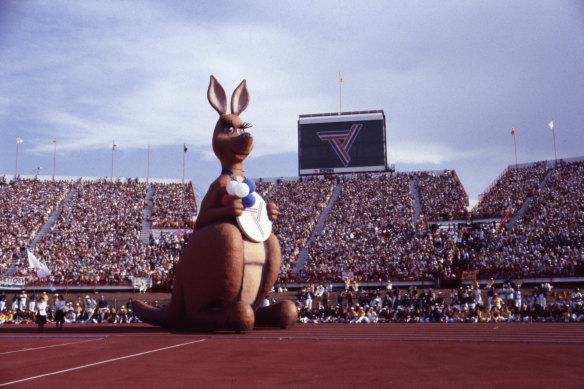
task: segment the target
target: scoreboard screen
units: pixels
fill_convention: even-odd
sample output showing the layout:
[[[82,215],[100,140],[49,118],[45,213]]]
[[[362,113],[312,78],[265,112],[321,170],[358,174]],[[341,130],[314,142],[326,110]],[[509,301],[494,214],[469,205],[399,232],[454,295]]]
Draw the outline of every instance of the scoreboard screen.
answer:
[[[298,120],[299,164],[299,175],[380,171],[385,171],[387,166],[385,116],[383,110],[373,111],[349,112],[325,114],[300,115]]]

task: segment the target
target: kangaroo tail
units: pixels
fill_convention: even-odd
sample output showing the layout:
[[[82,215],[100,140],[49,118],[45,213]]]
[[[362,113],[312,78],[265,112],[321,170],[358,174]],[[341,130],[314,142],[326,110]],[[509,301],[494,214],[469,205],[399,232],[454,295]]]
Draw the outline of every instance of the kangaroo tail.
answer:
[[[184,315],[182,287],[175,287],[172,294],[170,302],[167,306],[160,308],[154,307],[139,301],[132,301],[132,309],[141,321],[151,324],[169,328],[176,328],[181,326],[182,319]]]

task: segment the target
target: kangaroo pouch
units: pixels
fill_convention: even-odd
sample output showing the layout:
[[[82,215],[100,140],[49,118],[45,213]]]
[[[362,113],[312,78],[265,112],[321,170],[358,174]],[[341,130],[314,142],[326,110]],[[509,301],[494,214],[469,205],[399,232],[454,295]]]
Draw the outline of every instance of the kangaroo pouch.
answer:
[[[240,295],[240,300],[250,305],[254,303],[257,297],[262,278],[264,264],[266,263],[268,250],[264,247],[265,242],[255,243],[245,238],[242,240],[243,244],[244,267],[242,283]]]

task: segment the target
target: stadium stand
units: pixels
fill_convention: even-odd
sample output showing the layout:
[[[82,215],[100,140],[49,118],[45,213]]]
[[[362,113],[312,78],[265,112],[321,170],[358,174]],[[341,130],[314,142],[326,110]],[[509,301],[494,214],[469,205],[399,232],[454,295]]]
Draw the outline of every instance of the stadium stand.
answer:
[[[397,273],[408,267],[408,261],[399,253],[401,245],[408,245],[408,238],[414,234],[413,197],[410,190],[410,175],[400,173],[393,175],[358,176],[338,180],[342,186],[339,198],[331,210],[322,233],[318,235],[309,250],[309,256],[299,277],[312,280],[317,279],[338,282],[342,280],[343,273],[358,273],[362,277],[379,278],[381,274],[391,269]]]
[[[454,170],[445,170],[440,172],[432,171],[415,173],[417,180],[421,201],[422,212],[429,221],[444,220],[463,220],[467,219],[467,208],[469,204],[469,199],[459,179]]]
[[[467,197],[454,171],[324,176],[258,182],[258,192],[278,205],[280,214],[273,227],[282,247],[283,260],[280,283],[300,286],[312,282],[343,283],[348,276],[361,283],[410,282],[420,281],[435,285],[474,279],[534,279],[538,277],[580,277],[584,275],[583,162],[576,160],[552,165],[540,162],[507,169],[482,198],[473,215],[498,215],[494,222],[485,223],[468,218],[459,223],[452,219],[463,216]],[[9,181],[0,179],[0,267],[1,275],[25,276],[29,285],[38,281],[26,262],[26,249],[30,249],[50,267],[54,284],[88,284],[131,285],[133,277],[149,277],[154,285],[171,285],[173,268],[190,232],[196,204],[191,184],[184,186],[175,182],[147,184],[138,180],[56,180],[21,179]],[[500,218],[509,204],[522,205],[524,211],[513,225],[504,228]],[[145,200],[149,187],[152,193],[152,229],[146,242],[140,239],[148,204]],[[419,226],[415,216],[416,196],[412,193],[417,188],[422,212],[445,222]],[[57,215],[54,225],[43,235],[38,232],[49,217]],[[306,261],[299,261],[300,252],[307,252]],[[31,246],[34,237],[41,237],[37,245]]]
[[[157,183],[152,183],[153,192],[152,221],[152,229],[176,229],[193,228],[194,222],[194,217],[197,213],[194,191],[191,183],[184,185],[176,183],[167,184]]]
[[[5,274],[11,265],[19,268],[26,267],[27,263],[21,260],[23,251],[30,243],[46,221],[71,189],[72,182],[45,182],[33,179],[21,180],[13,180],[7,183],[4,176],[0,193],[0,274]]]
[[[301,322],[498,322],[506,321],[581,322],[584,318],[582,294],[578,288],[555,291],[548,281],[561,280],[577,283],[584,275],[584,162],[576,160],[555,164],[540,162],[507,168],[483,196],[469,219],[464,213],[467,197],[454,171],[345,175],[258,182],[258,192],[277,203],[281,215],[273,227],[282,245],[283,261],[280,285],[297,285]],[[134,277],[151,280],[151,285],[168,289],[172,281],[174,266],[188,238],[196,205],[191,183],[185,186],[177,183],[145,183],[138,180],[57,180],[21,179],[9,181],[5,178],[0,180],[0,275],[25,276],[29,286],[39,282],[27,264],[26,249],[31,249],[52,270],[51,281],[57,285],[130,285]],[[83,301],[71,301],[66,309],[69,322],[127,323],[135,320],[127,306],[100,310]],[[11,298],[0,291],[0,322],[24,323],[32,320],[31,295],[25,305],[20,290]],[[146,245],[141,239],[148,187],[152,190],[152,229]],[[418,191],[422,213],[445,223],[420,226],[416,221],[414,188]],[[457,285],[448,295],[412,286],[420,280],[429,285]],[[513,225],[501,222],[510,207],[524,210]],[[43,236],[40,231],[49,218],[57,215],[55,222]],[[307,259],[298,270],[298,256],[303,249],[307,251]],[[475,220],[485,216],[496,217],[495,222],[482,222]],[[521,287],[522,281],[537,285],[532,289]],[[33,239],[39,236],[39,244],[32,245]],[[317,226],[326,214],[322,229]],[[335,201],[332,194],[337,189],[339,194]],[[342,290],[333,293],[332,284]]]
[[[518,210],[528,197],[533,195],[539,187],[548,169],[546,162],[539,162],[520,168],[512,167],[508,168],[497,180],[489,190],[479,196],[479,201],[472,211],[473,217],[478,218],[503,217],[511,209],[513,213]]]
[[[272,201],[278,206],[279,215],[273,227],[274,234],[279,238],[282,254],[281,273],[286,277],[294,267],[300,251],[307,242],[316,226],[320,213],[326,206],[332,195],[335,184],[332,180],[325,179],[308,178],[295,181],[279,180],[267,201]]]

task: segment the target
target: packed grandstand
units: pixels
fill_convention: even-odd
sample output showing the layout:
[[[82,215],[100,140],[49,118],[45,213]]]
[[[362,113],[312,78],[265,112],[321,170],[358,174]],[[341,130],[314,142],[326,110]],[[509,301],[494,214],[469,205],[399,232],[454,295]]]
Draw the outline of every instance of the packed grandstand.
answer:
[[[545,161],[507,167],[489,186],[472,209],[468,208],[468,197],[455,171],[396,172],[269,179],[257,179],[257,193],[278,205],[280,215],[272,228],[282,246],[282,264],[278,288],[303,290],[298,298],[302,320],[310,320],[316,313],[305,304],[305,294],[315,293],[316,285],[326,285],[341,290],[349,281],[376,289],[388,285],[429,288],[486,284],[490,280],[518,285],[524,282],[580,282],[584,272],[584,163],[581,158],[568,161]],[[152,290],[167,291],[171,288],[174,266],[196,222],[197,202],[192,184],[169,180],[150,182],[138,179],[58,179],[21,178],[9,180],[5,175],[0,180],[0,286],[9,290],[50,285],[62,289],[86,287],[129,288],[143,286]],[[28,264],[28,251],[48,266],[51,276],[40,280]],[[482,302],[466,306],[477,319]]]
[[[257,180],[259,193],[277,204],[280,214],[273,227],[282,247],[281,283],[289,285],[317,282],[341,283],[347,278],[361,282],[420,281],[436,286],[449,281],[554,277],[576,277],[584,275],[583,247],[584,233],[584,161],[560,162],[556,165],[551,161],[508,167],[481,196],[475,207],[468,210],[468,197],[454,170],[346,175],[306,176],[294,179]],[[40,282],[28,266],[27,249],[45,263],[51,272],[50,280],[54,285],[107,284],[130,284],[135,277],[166,288],[172,283],[172,271],[196,219],[197,205],[192,183],[168,182],[145,182],[138,179],[55,180],[25,179],[9,180],[4,176],[0,181],[0,271],[1,276],[24,277],[29,285]]]

